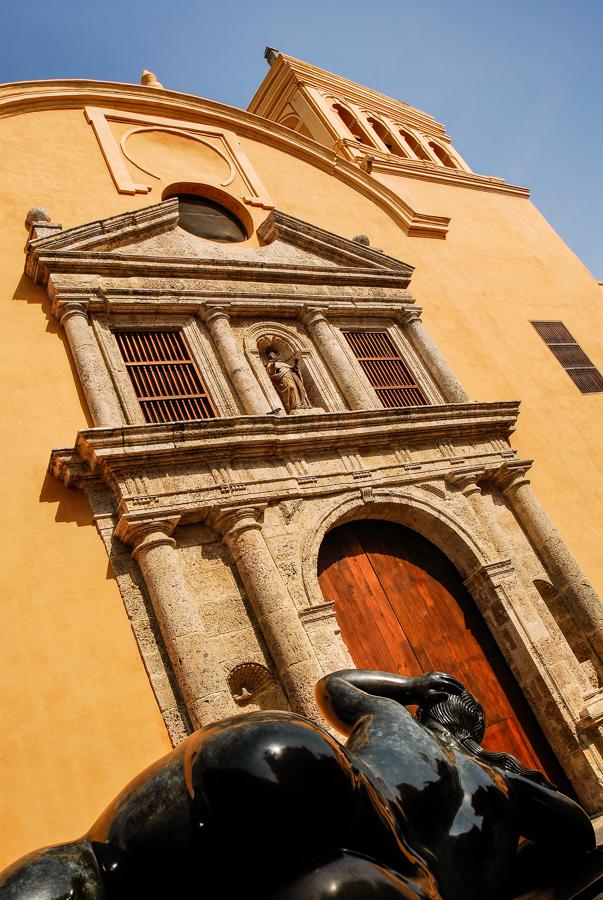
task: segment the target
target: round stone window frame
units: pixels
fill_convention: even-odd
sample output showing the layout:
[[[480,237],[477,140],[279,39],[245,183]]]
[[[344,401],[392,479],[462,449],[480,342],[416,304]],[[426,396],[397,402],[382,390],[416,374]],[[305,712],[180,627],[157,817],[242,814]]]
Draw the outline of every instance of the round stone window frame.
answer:
[[[200,235],[195,235],[204,240],[214,241],[223,244],[233,244],[240,245],[246,243],[253,235],[255,229],[252,217],[244,204],[226,192],[208,184],[185,182],[178,182],[170,185],[162,191],[162,201],[184,195],[203,199],[222,207],[229,213],[237,219],[246,236],[242,241],[221,241],[217,239],[204,237]]]

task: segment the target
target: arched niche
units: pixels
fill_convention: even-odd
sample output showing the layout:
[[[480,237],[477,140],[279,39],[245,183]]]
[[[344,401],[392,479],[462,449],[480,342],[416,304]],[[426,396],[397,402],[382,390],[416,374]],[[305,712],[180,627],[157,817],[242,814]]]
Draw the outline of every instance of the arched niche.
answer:
[[[282,408],[282,402],[266,370],[266,352],[269,347],[274,347],[282,360],[287,361],[295,356],[302,362],[300,368],[308,396],[314,409],[328,411],[346,408],[326,376],[322,365],[317,359],[314,352],[303,337],[292,328],[277,322],[268,321],[252,325],[246,332],[244,338],[244,352],[272,409]]]

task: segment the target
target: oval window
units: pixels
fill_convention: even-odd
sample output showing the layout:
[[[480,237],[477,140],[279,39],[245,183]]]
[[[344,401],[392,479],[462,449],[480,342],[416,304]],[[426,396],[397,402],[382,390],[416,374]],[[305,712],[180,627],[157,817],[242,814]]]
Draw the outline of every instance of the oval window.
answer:
[[[247,240],[247,234],[240,220],[229,210],[217,203],[208,199],[194,195],[177,195],[179,202],[179,225],[188,232],[194,235],[211,240],[225,242],[241,242]]]

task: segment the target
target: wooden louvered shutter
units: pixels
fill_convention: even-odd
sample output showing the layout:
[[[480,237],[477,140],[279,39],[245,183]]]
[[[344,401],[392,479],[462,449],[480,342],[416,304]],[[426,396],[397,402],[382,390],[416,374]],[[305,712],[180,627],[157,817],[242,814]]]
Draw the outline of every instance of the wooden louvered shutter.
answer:
[[[146,421],[150,423],[205,419],[216,417],[216,411],[190,353],[184,337],[180,331],[116,331],[115,336]]]
[[[384,407],[390,408],[428,405],[428,401],[409,368],[398,352],[387,331],[359,331],[341,330],[354,354]]]
[[[603,392],[603,377],[563,324],[557,321],[532,321],[533,326],[582,393]]]

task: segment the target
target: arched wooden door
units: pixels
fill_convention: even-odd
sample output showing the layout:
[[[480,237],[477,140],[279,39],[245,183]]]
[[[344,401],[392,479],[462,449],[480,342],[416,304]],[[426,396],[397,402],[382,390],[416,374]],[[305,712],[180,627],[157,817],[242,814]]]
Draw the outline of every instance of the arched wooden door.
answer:
[[[327,534],[320,550],[318,572],[324,600],[333,601],[342,636],[357,667],[390,671],[413,675],[432,670],[448,672],[459,678],[484,706],[488,728],[482,745],[489,749],[510,752],[529,768],[538,767],[565,792],[572,790],[499,650],[453,565],[441,551],[419,534],[405,527],[387,521],[363,520],[339,526]]]

